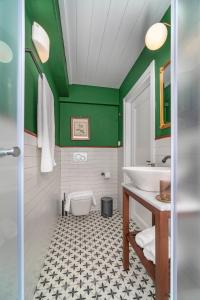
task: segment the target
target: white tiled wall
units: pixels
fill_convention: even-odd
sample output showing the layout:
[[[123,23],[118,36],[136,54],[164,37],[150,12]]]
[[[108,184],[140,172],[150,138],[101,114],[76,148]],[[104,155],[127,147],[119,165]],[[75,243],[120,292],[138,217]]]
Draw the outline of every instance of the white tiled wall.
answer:
[[[163,157],[171,154],[171,139],[172,138],[169,137],[165,138],[159,139],[155,141],[155,161],[157,165],[162,166],[170,166],[170,162],[171,163],[170,159],[165,162],[167,163],[163,164],[162,161]]]
[[[118,150],[118,208],[121,213],[122,211],[122,188],[121,184],[123,181],[123,173],[122,168],[124,164],[123,151],[123,147],[119,147]]]
[[[60,148],[56,147],[55,154],[55,158],[57,165],[52,173],[42,174],[40,171],[40,151],[36,146],[37,138],[29,134],[25,133],[25,188],[24,198],[25,200],[25,246],[25,286],[26,300],[32,299],[33,291],[35,288],[43,261],[47,251],[51,234],[54,229],[56,218],[58,214],[58,207],[60,203],[60,152]]]
[[[97,201],[97,205],[96,209],[100,209],[100,198],[103,196],[112,196],[114,199],[114,207],[117,208],[118,188],[118,167],[117,165],[118,161],[117,156],[118,152],[117,148],[62,148],[61,151],[61,196],[63,197],[64,192],[66,193],[78,191],[91,190],[93,191],[96,197]],[[73,152],[87,152],[88,158],[87,162],[73,162]],[[111,179],[104,179],[101,175],[102,172],[111,172]]]

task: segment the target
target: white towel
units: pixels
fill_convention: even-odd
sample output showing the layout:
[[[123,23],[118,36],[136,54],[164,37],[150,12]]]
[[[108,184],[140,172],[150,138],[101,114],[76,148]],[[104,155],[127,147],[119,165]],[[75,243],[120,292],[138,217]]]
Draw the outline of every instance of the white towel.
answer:
[[[147,259],[151,261],[155,264],[155,239],[153,240],[145,246],[144,250],[143,251],[144,255]],[[168,239],[168,247],[169,259],[170,257],[170,236]]]
[[[42,85],[43,85],[42,78],[43,77],[39,76],[38,81],[38,95],[37,112],[37,138],[38,148],[42,148],[42,135],[43,131],[42,122],[43,122],[42,113],[43,94],[43,90]]]
[[[155,239],[155,226],[148,228],[140,232],[135,236],[135,240],[138,245],[142,248],[146,247],[144,246],[146,245],[151,242],[151,241]]]
[[[81,192],[77,192],[69,193],[67,197],[65,207],[65,211],[69,211],[70,209],[70,204],[72,199],[78,199],[76,200],[81,199],[79,200],[87,198],[88,200],[88,198],[92,200],[93,207],[94,206],[96,206],[96,200],[94,195],[93,192],[89,191],[85,191]]]
[[[38,123],[37,121],[38,127],[38,147],[42,147],[41,156],[41,172],[52,172],[55,165],[54,155],[55,145],[55,130],[54,107],[54,97],[45,75],[43,73],[42,78],[43,79],[39,78],[38,83]]]

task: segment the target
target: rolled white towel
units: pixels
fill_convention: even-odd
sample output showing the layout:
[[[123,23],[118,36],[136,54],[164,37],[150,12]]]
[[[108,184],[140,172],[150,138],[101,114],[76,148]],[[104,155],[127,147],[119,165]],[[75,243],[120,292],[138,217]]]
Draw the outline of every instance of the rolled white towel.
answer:
[[[142,248],[146,247],[144,246],[146,245],[151,242],[151,241],[155,239],[155,226],[148,228],[142,231],[137,234],[136,233],[135,239],[136,243]]]
[[[143,251],[144,255],[147,259],[151,261],[155,264],[155,239],[153,240],[145,246],[144,250]],[[169,259],[170,257],[170,236],[168,239],[168,249]]]

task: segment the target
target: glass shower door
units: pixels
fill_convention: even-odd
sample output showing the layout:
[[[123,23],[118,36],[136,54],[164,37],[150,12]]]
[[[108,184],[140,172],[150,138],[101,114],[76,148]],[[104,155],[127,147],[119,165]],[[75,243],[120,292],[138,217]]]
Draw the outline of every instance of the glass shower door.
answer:
[[[23,222],[22,208],[23,184],[23,94],[24,87],[23,70],[24,36],[23,32],[24,20],[24,5],[22,0],[0,0],[0,299],[6,300],[23,299],[23,242]]]
[[[175,249],[174,280],[174,287],[175,295],[172,299],[181,300],[195,300],[200,299],[200,257],[199,253],[200,247],[200,57],[199,53],[200,43],[200,0],[176,0],[174,5],[175,13],[177,13],[177,19],[175,19],[177,40],[175,72],[174,77],[174,88],[176,103],[176,107],[174,111],[174,119],[176,122],[174,147],[177,157],[175,165],[176,184],[175,185],[175,206],[174,233],[176,234],[175,245]]]

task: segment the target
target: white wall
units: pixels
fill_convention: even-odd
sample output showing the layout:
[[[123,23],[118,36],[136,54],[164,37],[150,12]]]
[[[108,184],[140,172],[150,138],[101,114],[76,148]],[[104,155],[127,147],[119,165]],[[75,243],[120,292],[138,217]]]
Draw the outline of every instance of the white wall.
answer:
[[[130,215],[137,223],[141,228],[145,228],[151,226],[151,213],[146,209],[138,203],[134,202],[130,202]],[[155,161],[156,165],[161,166],[170,166],[171,161],[169,159],[164,165],[162,162],[163,157],[171,154],[171,139],[169,136],[168,138],[164,138],[156,140],[155,143]],[[123,162],[123,148],[121,147],[122,148],[118,148],[118,194],[119,192],[118,207],[121,212],[122,212],[122,191],[121,182],[123,182],[123,174],[122,170]]]
[[[169,137],[165,138],[164,138],[156,140],[155,145],[155,161],[158,166],[170,166],[171,164],[171,160],[169,159],[164,165],[162,162],[163,157],[171,154],[171,138]]]
[[[57,165],[52,173],[41,174],[40,169],[40,151],[36,146],[37,138],[29,134],[25,133],[25,188],[24,192],[25,202],[25,248],[25,278],[26,300],[32,299],[33,292],[37,283],[40,270],[44,260],[44,256],[46,255],[50,240],[58,214],[58,209],[60,197],[60,167],[61,163],[60,158],[60,148],[56,147],[55,154],[55,158]]]
[[[123,173],[122,168],[124,165],[124,156],[123,158],[124,152],[123,147],[119,147],[118,150],[118,204],[117,206],[120,212],[122,213],[122,201],[123,196],[121,183],[124,181],[123,177]]]
[[[102,196],[112,196],[114,200],[114,208],[118,207],[117,206],[118,196],[118,172],[117,148],[62,148],[61,151],[61,196],[63,199],[63,194],[77,191],[92,190],[96,197],[97,201],[97,205],[96,209],[100,209],[100,200]],[[87,152],[88,156],[87,162],[73,162],[73,152]],[[105,180],[101,175],[102,172],[107,172],[108,170],[111,174],[111,178]]]

